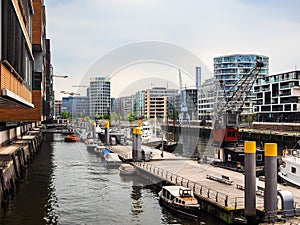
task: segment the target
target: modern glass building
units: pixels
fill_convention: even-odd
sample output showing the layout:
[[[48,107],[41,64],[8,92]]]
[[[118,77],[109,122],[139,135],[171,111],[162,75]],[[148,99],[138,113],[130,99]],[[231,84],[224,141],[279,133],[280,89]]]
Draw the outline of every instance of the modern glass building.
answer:
[[[230,95],[228,91],[234,91],[236,88],[235,84],[237,83],[239,79],[246,75],[254,68],[257,61],[265,63],[260,72],[260,77],[268,76],[269,72],[269,59],[267,56],[251,54],[234,54],[232,55],[228,55],[216,57],[214,59],[214,76],[216,80],[222,80],[224,84],[225,94]],[[253,114],[253,96],[252,91],[244,104],[242,114],[246,115],[247,114]]]
[[[103,77],[92,77],[94,78],[90,78],[89,97],[90,116],[92,117],[96,117],[96,115],[101,117],[102,115],[109,114],[111,110],[111,96],[110,81]]]
[[[63,97],[62,100],[61,111],[65,111],[71,113],[72,115],[72,117],[84,117],[89,115],[89,101],[88,97],[84,96],[70,96],[68,97]]]

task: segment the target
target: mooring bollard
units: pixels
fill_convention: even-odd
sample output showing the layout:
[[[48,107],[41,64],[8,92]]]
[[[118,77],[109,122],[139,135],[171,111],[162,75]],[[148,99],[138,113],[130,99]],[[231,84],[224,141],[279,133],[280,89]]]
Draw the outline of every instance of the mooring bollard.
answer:
[[[245,185],[244,183],[245,189],[244,195],[245,199],[245,216],[255,216],[256,214],[256,142],[254,141],[245,141],[244,144],[244,150],[245,156],[244,160],[245,170]]]
[[[264,202],[265,216],[269,218],[269,220],[270,220],[274,221],[276,217],[277,211],[277,144],[275,143],[265,143],[264,147],[265,155],[265,183],[264,198]]]

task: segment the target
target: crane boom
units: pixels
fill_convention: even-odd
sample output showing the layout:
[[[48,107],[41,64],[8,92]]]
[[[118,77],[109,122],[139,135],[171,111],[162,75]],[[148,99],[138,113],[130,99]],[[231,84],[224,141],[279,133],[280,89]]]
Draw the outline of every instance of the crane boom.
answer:
[[[215,91],[214,119],[213,128],[213,137],[215,143],[221,143],[222,146],[232,143],[238,142],[238,120],[242,110],[244,104],[246,99],[250,92],[255,81],[258,77],[262,67],[263,67],[263,62],[257,61],[253,69],[247,74],[243,75],[233,87],[229,91],[227,95],[224,89],[223,81],[216,81],[219,82]]]
[[[77,96],[81,95],[78,93],[65,91],[61,91],[60,93],[65,94],[69,94],[70,96],[79,95]]]

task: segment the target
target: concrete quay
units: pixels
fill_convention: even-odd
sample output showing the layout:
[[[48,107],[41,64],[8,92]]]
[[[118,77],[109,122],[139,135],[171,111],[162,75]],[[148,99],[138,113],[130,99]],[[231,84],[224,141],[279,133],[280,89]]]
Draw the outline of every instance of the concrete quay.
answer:
[[[138,174],[143,177],[154,183],[162,182],[177,185],[182,185],[191,188],[194,192],[200,203],[202,210],[213,215],[223,221],[229,224],[246,221],[243,216],[245,199],[244,196],[244,175],[241,173],[213,166],[209,164],[200,164],[196,161],[169,153],[164,152],[164,157],[161,157],[161,150],[152,149],[154,156],[149,162],[140,161],[131,163],[136,166]],[[257,191],[256,192],[256,211],[259,218],[263,219],[264,215],[264,192],[265,182],[256,178]],[[296,212],[300,212],[300,194],[299,189],[293,187],[277,184],[277,190],[288,190],[293,194],[295,204]],[[114,146],[110,149],[118,154],[123,159],[129,162],[132,158],[131,152],[131,146]],[[289,221],[300,220],[299,218],[287,219]],[[281,217],[281,210],[278,211],[278,217]],[[280,201],[278,205],[280,209]]]
[[[40,128],[32,128],[26,132],[22,135],[14,136],[16,137],[11,140],[10,144],[0,146],[0,201],[3,205],[9,200],[11,195],[13,195],[16,186],[18,182],[23,177],[30,162],[40,148],[41,143],[42,139],[42,133]]]

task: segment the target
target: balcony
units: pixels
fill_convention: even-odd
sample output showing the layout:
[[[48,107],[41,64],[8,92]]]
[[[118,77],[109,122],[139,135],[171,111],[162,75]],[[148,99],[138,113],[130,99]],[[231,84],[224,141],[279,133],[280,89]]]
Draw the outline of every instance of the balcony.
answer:
[[[24,84],[24,80],[15,72],[13,68],[9,69],[5,66],[2,64],[0,64],[0,75],[1,73],[0,80],[0,108],[33,108],[34,106],[32,103],[32,93]]]

